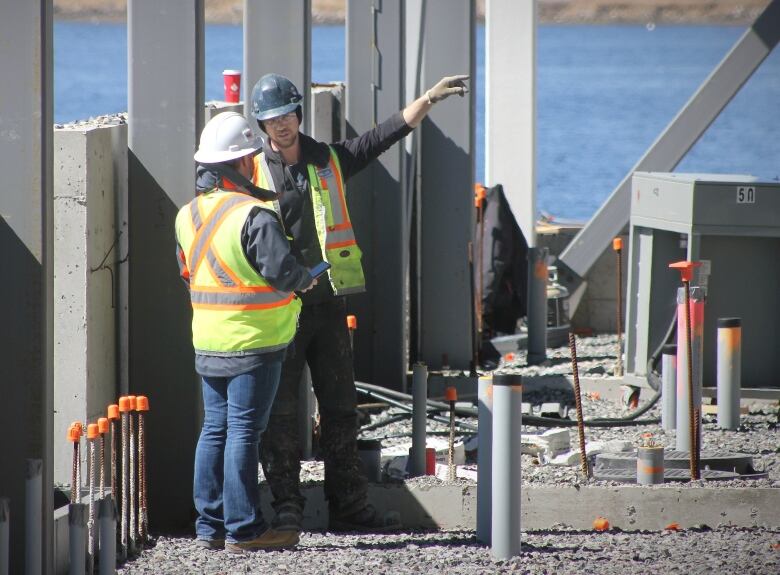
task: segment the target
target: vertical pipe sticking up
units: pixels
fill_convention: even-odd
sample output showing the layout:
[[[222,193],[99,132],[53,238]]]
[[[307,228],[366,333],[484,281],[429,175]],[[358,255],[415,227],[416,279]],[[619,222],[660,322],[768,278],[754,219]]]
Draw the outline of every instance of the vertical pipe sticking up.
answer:
[[[662,352],[662,412],[661,417],[663,430],[674,430],[676,426],[677,400],[677,379],[676,374],[677,350],[677,346],[673,344],[663,345]]]
[[[581,394],[578,369],[578,363],[576,351],[576,335],[570,331],[569,336],[569,342],[574,384],[575,401],[577,417],[577,423],[580,453],[581,469],[584,479],[587,481],[589,477],[589,471],[585,443],[584,424],[581,399]]]
[[[71,425],[68,430],[68,439],[73,445],[72,467],[71,480],[71,503],[75,503],[79,502],[79,486],[78,482],[79,450],[80,433],[78,428],[73,425]]]
[[[103,499],[105,496],[105,473],[106,451],[105,436],[109,428],[108,418],[98,418],[98,430],[100,435],[99,440],[99,499]]]
[[[528,338],[528,346],[527,363],[531,365],[540,364],[546,360],[546,351],[547,339],[546,335],[547,319],[547,286],[548,274],[546,260],[548,252],[547,248],[529,247],[528,253],[529,270],[527,308]]]
[[[478,446],[477,515],[477,540],[485,544],[491,544],[492,466],[492,435],[493,397],[492,376],[483,376],[478,379]]]
[[[0,575],[9,575],[10,555],[9,551],[10,517],[10,506],[9,499],[5,498],[0,498]]]
[[[721,429],[736,430],[740,424],[741,367],[741,318],[718,318],[717,323],[717,393],[718,425]]]
[[[427,414],[427,367],[425,363],[419,362],[414,364],[413,369],[412,391],[413,399],[412,436],[412,456],[410,470],[410,476],[421,476],[426,474],[426,436]]]
[[[660,445],[656,445],[651,439],[637,448],[637,483],[640,485],[664,484],[664,448]]]
[[[617,346],[617,361],[614,374],[617,377],[623,377],[623,349],[622,334],[623,330],[622,323],[623,308],[622,295],[622,287],[623,283],[622,276],[622,238],[618,237],[613,239],[613,249],[616,254],[616,263],[617,271],[616,275],[617,281],[616,297],[617,305],[616,315],[617,329],[616,328],[618,341]]]
[[[98,514],[100,538],[99,571],[99,575],[114,575],[116,572],[116,531],[117,513],[112,495],[109,495],[101,500]]]
[[[69,514],[68,518],[69,530],[69,550],[70,558],[69,575],[83,575],[86,571],[87,541],[87,532],[88,506],[85,504],[76,503],[69,505]]]
[[[42,475],[43,462],[39,459],[28,459],[26,463],[25,519],[25,575],[41,575],[43,554],[42,533],[43,528],[42,521],[43,494]]]
[[[522,392],[521,377],[517,375],[494,375],[493,379],[492,488],[491,546],[493,556],[498,559],[506,559],[520,554],[521,544],[521,439],[522,411]]]
[[[122,473],[121,484],[121,526],[120,533],[121,555],[124,560],[128,554],[129,530],[129,509],[128,507],[129,499],[129,421],[130,401],[128,397],[124,396],[119,398],[119,410],[121,414],[121,442],[122,462],[121,469]]]
[[[129,551],[135,554],[137,541],[137,519],[136,509],[137,493],[136,470],[136,455],[137,449],[136,442],[135,419],[134,413],[136,409],[136,396],[128,396],[130,404],[130,411],[128,412],[129,424]]]
[[[445,389],[445,397],[449,404],[449,425],[448,448],[448,480],[453,481],[456,479],[456,470],[454,458],[455,423],[455,404],[457,400],[457,391],[455,387],[450,386]]]
[[[139,525],[139,534],[141,544],[146,543],[148,531],[147,486],[146,447],[145,414],[149,409],[149,404],[147,396],[137,396],[136,401],[136,408],[138,412],[138,458],[139,480],[138,507],[139,517],[138,521]]]

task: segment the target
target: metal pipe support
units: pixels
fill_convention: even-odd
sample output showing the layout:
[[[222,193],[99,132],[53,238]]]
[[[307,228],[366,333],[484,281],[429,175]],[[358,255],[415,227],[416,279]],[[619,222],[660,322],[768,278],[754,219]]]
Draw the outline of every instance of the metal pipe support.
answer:
[[[491,524],[492,456],[493,392],[492,383],[492,376],[483,376],[478,379],[478,447],[477,454],[478,462],[477,471],[478,475],[477,484],[477,527],[476,532],[477,540],[485,544],[491,544]]]
[[[98,515],[100,539],[99,568],[99,575],[114,575],[116,572],[116,538],[117,510],[112,496],[108,495],[100,501]]]
[[[528,279],[527,317],[528,331],[527,363],[531,365],[540,364],[546,360],[547,335],[547,286],[548,274],[546,260],[548,253],[548,248],[529,247],[528,252],[528,262],[529,268]]]
[[[418,362],[413,367],[412,394],[413,405],[412,410],[412,453],[410,469],[410,476],[425,476],[426,468],[426,445],[427,409],[428,404],[427,391],[427,380],[428,376],[426,363]]]
[[[717,323],[717,411],[718,428],[730,430],[737,430],[740,424],[741,368],[741,347],[742,331],[740,318],[718,318]]]
[[[69,535],[69,552],[70,556],[69,575],[82,575],[86,572],[87,558],[87,535],[88,508],[87,504],[74,503],[69,505],[68,513]]]
[[[668,431],[676,429],[677,394],[677,346],[672,344],[664,346],[662,352],[662,411],[661,420],[663,429]]]
[[[677,386],[676,447],[678,451],[692,452],[695,446],[691,439],[691,432],[694,409],[702,403],[702,368],[704,309],[705,294],[699,286],[688,287],[690,302],[687,313],[685,287],[678,289],[677,297],[678,309],[678,321],[677,368],[676,372]],[[690,339],[691,358],[690,367],[688,360],[688,343],[687,339],[688,327],[690,327]],[[701,431],[700,426],[697,431],[700,439]],[[690,316],[690,326],[685,317]],[[690,372],[691,383],[689,381],[689,366]]]

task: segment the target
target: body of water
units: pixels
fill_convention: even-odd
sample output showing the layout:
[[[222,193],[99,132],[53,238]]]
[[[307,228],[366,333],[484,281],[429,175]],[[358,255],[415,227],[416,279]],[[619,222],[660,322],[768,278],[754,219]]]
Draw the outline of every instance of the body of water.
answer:
[[[537,171],[538,209],[560,217],[584,219],[589,218],[743,33],[743,28],[718,26],[659,26],[651,31],[642,26],[544,26],[538,29],[537,128]],[[773,179],[780,175],[780,50],[775,50],[676,169],[693,172],[746,173]],[[55,121],[60,123],[127,110],[126,27],[122,24],[97,24],[57,22],[55,26]],[[242,27],[210,24],[206,28],[206,100],[222,98],[222,69],[242,67]],[[312,41],[312,75],[315,83],[345,79],[344,49],[345,31],[342,26],[315,26]],[[484,179],[484,27],[478,27],[477,79],[474,84],[478,101],[477,136],[477,180]]]

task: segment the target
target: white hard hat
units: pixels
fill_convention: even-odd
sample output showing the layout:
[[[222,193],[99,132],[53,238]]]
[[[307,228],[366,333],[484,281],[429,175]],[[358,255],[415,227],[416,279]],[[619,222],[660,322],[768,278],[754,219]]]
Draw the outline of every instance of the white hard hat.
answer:
[[[204,164],[214,164],[234,160],[255,152],[262,147],[262,138],[254,134],[250,125],[244,116],[236,112],[223,112],[213,117],[205,126],[200,137],[199,147],[193,158],[196,162]]]

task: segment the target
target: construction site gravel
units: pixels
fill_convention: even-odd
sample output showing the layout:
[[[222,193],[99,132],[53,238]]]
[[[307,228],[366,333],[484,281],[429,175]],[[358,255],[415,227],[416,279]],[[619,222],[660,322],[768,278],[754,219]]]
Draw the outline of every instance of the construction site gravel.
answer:
[[[121,567],[119,573],[247,573],[258,572],[309,574],[321,573],[444,573],[451,574],[525,573],[538,574],[598,572],[604,574],[730,573],[763,574],[780,573],[780,529],[736,528],[723,525],[700,525],[697,529],[625,532],[613,528],[606,532],[559,530],[525,532],[521,556],[503,562],[492,559],[489,547],[477,542],[474,531],[412,532],[376,535],[360,534],[304,533],[297,549],[235,556],[219,551],[206,551],[195,546],[191,536],[159,536],[155,545]],[[747,454],[753,457],[755,470],[767,472],[767,479],[667,483],[654,488],[697,488],[705,485],[724,489],[762,487],[780,488],[780,448],[777,405],[766,401],[749,404],[749,413],[743,416],[739,431],[718,430],[714,415],[704,417],[703,451],[713,450]],[[615,486],[621,484],[590,479],[587,483],[579,473],[579,466],[553,466],[532,455],[523,455],[522,482],[529,486]],[[615,364],[616,338],[612,336],[578,338],[579,375],[591,378],[607,377]],[[661,444],[674,447],[674,431],[664,431],[658,424],[629,427],[586,428],[587,442],[621,440],[637,444],[647,431]],[[527,376],[572,375],[568,347],[548,349],[548,362],[541,366],[526,367],[523,351],[503,363],[500,369]],[[403,448],[410,441],[411,421],[407,418],[367,432],[365,438],[382,438],[383,450]],[[594,392],[583,396],[584,417],[622,417],[631,412],[621,402],[602,398]],[[536,391],[525,399],[535,405],[550,401],[573,406],[573,395],[563,389]],[[305,484],[317,483],[323,478],[321,462],[304,462],[302,477]],[[371,424],[399,413],[393,408],[370,415]],[[445,432],[448,426],[444,423],[429,421],[428,432]],[[432,476],[406,480],[412,483],[446,483]],[[656,404],[643,418],[660,417],[660,407]],[[542,433],[545,429],[525,426],[524,433]],[[650,397],[649,390],[644,390],[639,407]],[[458,478],[458,484],[474,484],[471,479]],[[476,426],[476,418],[457,418]],[[576,443],[576,429],[571,429],[573,447]]]

